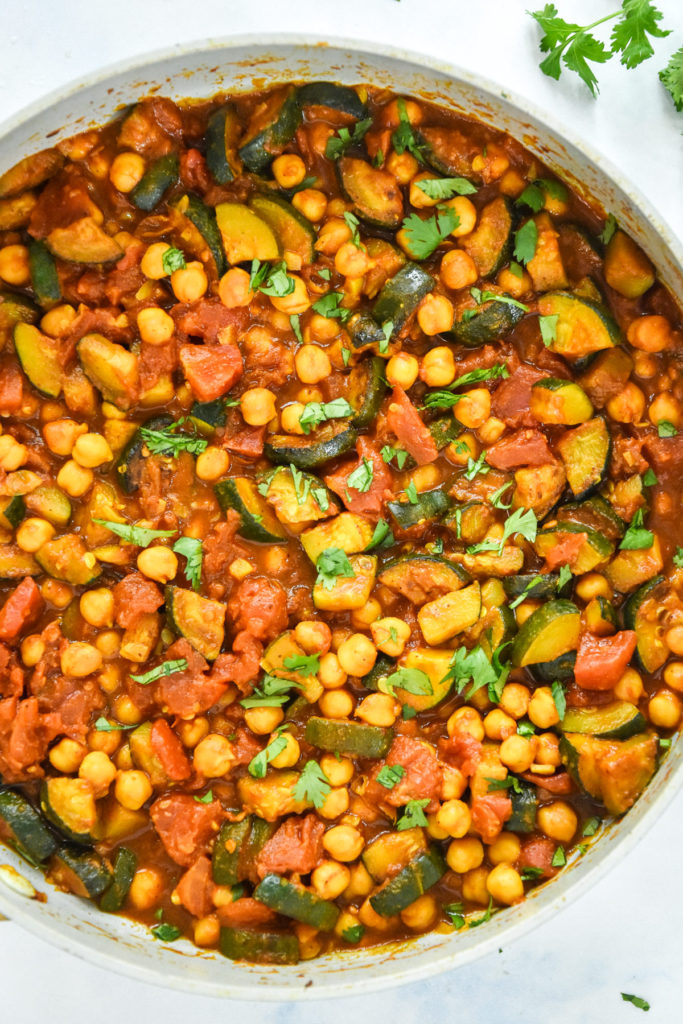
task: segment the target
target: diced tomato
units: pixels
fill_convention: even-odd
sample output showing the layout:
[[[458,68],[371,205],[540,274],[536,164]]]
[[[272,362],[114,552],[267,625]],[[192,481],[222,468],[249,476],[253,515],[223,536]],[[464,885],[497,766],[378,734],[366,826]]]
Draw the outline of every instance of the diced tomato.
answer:
[[[415,799],[429,799],[430,803],[425,808],[427,812],[436,810],[443,780],[443,768],[430,745],[420,740],[405,736],[396,736],[385,759],[385,764],[391,766],[402,766],[406,771],[399,783],[389,790],[374,780],[384,764],[378,765],[373,771],[372,778],[365,795],[370,802],[383,802],[395,807],[400,807]]]
[[[471,806],[472,826],[480,835],[485,843],[490,844],[497,838],[501,831],[504,823],[509,819],[512,813],[512,802],[508,796],[496,793],[473,797]]]
[[[396,436],[399,441],[419,465],[427,464],[435,460],[438,456],[438,450],[429,430],[423,422],[417,410],[401,387],[397,386],[393,389],[391,402],[387,414],[387,424],[389,428]]]
[[[195,917],[205,917],[213,908],[212,898],[215,887],[212,875],[212,868],[210,859],[206,856],[200,856],[182,876],[176,887],[175,892],[181,904]]]
[[[580,550],[587,539],[587,534],[583,532],[579,533],[566,533],[560,532],[558,541],[546,554],[546,562],[549,572],[562,565],[567,565],[571,568],[578,555]]]
[[[266,431],[266,427],[247,427],[230,436],[226,436],[223,440],[223,447],[231,453],[244,458],[259,458],[263,453]]]
[[[574,672],[575,683],[584,689],[591,690],[608,690],[614,687],[626,670],[635,650],[637,639],[636,632],[629,630],[624,630],[607,637],[597,637],[585,632],[581,634]]]
[[[228,617],[233,621],[236,632],[246,631],[256,639],[262,641],[273,639],[285,629],[288,621],[286,592],[278,582],[262,576],[250,576],[242,581],[230,597],[228,604]]]
[[[540,837],[527,839],[523,843],[516,867],[521,871],[527,868],[537,869],[543,872],[542,877],[552,877],[557,871],[552,865],[552,860],[556,850],[556,844],[550,838]]]
[[[162,377],[171,375],[177,367],[178,358],[175,344],[153,345],[142,342],[139,355],[138,369],[140,389],[142,393],[155,386]]]
[[[524,363],[511,376],[500,384],[494,393],[492,400],[492,415],[505,421],[507,425],[512,427],[533,426],[534,420],[530,413],[531,387],[537,381],[549,375],[548,374]]]
[[[220,345],[203,345],[181,345],[179,352],[180,362],[186,379],[199,401],[211,401],[226,394],[243,373],[242,356],[237,346],[232,344]]]
[[[0,610],[0,640],[8,641],[16,639],[24,628],[34,623],[40,615],[44,606],[44,601],[38,587],[32,578],[27,577],[20,583],[10,595]]]
[[[23,381],[22,374],[15,360],[9,357],[3,357],[0,361],[0,413],[9,414],[16,412],[20,409],[23,401]]]
[[[495,468],[502,470],[506,470],[524,466],[537,466],[546,464],[554,461],[554,457],[548,445],[544,434],[537,430],[529,429],[522,429],[497,442],[486,451],[486,461]]]
[[[15,652],[5,644],[0,642],[0,699],[9,698],[22,695],[24,685],[24,675],[23,670],[19,664]]]
[[[260,666],[260,660],[263,653],[263,645],[248,631],[242,630],[235,636],[230,653],[220,654],[214,663],[210,679],[226,684],[232,681],[244,693],[250,692],[251,688],[250,684],[257,678]]]
[[[158,758],[166,774],[174,781],[182,781],[189,778],[192,773],[191,765],[180,740],[170,727],[165,719],[156,719],[152,725],[150,733],[150,741],[152,749]]]
[[[547,776],[541,776],[531,772],[527,772],[521,773],[521,777],[526,781],[556,795],[566,795],[575,791],[576,787],[568,773],[565,771],[560,771],[553,775]]]
[[[325,824],[314,813],[301,817],[294,815],[287,818],[263,847],[256,860],[257,875],[262,878],[272,872],[279,874],[294,873],[307,874],[316,867],[322,856],[322,837],[325,830]]]
[[[207,168],[205,159],[199,150],[194,147],[181,154],[180,163],[180,177],[184,187],[193,191],[206,192],[212,184]]]
[[[248,323],[249,316],[246,308],[227,309],[218,298],[202,298],[190,304],[174,306],[172,312],[182,342],[189,336],[202,338],[206,345],[210,347],[220,344],[221,348],[233,343]]]
[[[30,697],[24,700],[13,698],[0,702],[0,772],[4,781],[9,783],[23,781],[44,775],[40,763],[47,754],[47,747],[51,737],[45,728],[44,716],[40,714],[38,698]]]
[[[169,794],[158,799],[151,805],[149,813],[155,828],[169,856],[177,863],[183,866],[189,866],[196,857],[206,852],[210,842],[216,835],[223,815],[220,801],[214,800],[208,804],[202,804],[187,794]]]
[[[247,764],[262,750],[262,745],[257,738],[248,730],[238,726],[235,730],[235,739],[231,740],[235,759],[234,766],[237,767],[241,765]]]
[[[164,657],[165,661],[183,659],[187,661],[187,669],[161,678],[156,684],[154,694],[158,703],[165,712],[184,719],[188,719],[204,712],[216,704],[225,691],[227,682],[207,674],[209,666],[203,657],[194,650],[187,640],[180,639],[166,650]]]
[[[155,611],[164,604],[164,595],[156,584],[137,571],[126,576],[113,587],[115,621],[120,627],[127,629],[136,624],[142,616]]]
[[[392,474],[376,446],[365,437],[360,437],[356,446],[358,458],[355,462],[345,464],[334,472],[323,477],[327,486],[341,497],[347,509],[355,513],[380,514],[385,495],[391,495]],[[361,491],[349,485],[348,478],[351,473],[363,466],[367,467],[366,463],[372,467],[372,476],[367,490]]]
[[[439,749],[442,756],[447,762],[457,768],[468,778],[473,775],[481,758],[483,746],[481,742],[464,730],[457,731],[447,739],[443,738],[439,740]]]
[[[243,897],[232,903],[219,907],[217,912],[219,920],[222,926],[236,928],[264,925],[273,922],[276,918],[276,913],[262,903],[250,897]]]

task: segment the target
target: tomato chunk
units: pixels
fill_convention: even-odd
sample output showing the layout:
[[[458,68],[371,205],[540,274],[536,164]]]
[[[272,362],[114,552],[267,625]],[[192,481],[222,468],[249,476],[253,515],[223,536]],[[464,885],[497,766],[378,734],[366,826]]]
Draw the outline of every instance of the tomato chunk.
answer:
[[[8,641],[16,639],[25,627],[34,623],[39,616],[44,606],[44,601],[38,587],[32,578],[26,577],[14,590],[0,610],[0,640]]]
[[[502,470],[506,470],[524,466],[537,466],[546,464],[554,461],[554,457],[548,445],[545,437],[540,431],[531,429],[522,429],[507,437],[497,442],[486,452],[486,461],[495,468]]]
[[[191,766],[183,747],[179,739],[164,719],[157,719],[152,723],[150,738],[152,749],[159,759],[166,774],[174,781],[181,781],[190,777],[192,773]]]
[[[575,682],[584,689],[597,690],[608,690],[613,688],[626,670],[635,650],[637,639],[636,632],[629,630],[625,630],[608,637],[597,637],[587,633],[581,634],[574,672]]]
[[[198,399],[203,402],[216,399],[226,394],[243,373],[242,355],[236,345],[228,344],[224,345],[182,345],[179,352],[180,362],[186,379]]]
[[[438,456],[438,450],[429,430],[422,420],[417,410],[404,391],[400,386],[396,386],[393,390],[391,402],[387,414],[387,424],[402,445],[419,465],[427,464],[435,460]]]

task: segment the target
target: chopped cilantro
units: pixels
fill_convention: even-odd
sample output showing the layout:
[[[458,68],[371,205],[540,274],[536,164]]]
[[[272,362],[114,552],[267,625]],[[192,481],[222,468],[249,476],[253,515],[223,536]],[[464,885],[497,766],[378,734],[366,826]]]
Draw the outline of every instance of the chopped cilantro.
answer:
[[[141,547],[146,547],[154,540],[160,538],[172,537],[177,531],[173,530],[169,531],[164,531],[156,530],[109,521],[97,518],[93,518],[92,522],[103,526],[126,542]]]
[[[422,218],[416,213],[410,214],[403,222],[402,228],[410,253],[415,259],[424,260],[428,258],[459,224],[459,217],[450,207],[438,208],[436,213],[430,217]]]
[[[354,578],[355,574],[347,555],[341,548],[330,547],[324,550],[317,558],[316,567],[318,574],[316,583],[321,585],[324,589],[333,590],[338,577],[347,578]]]
[[[329,780],[320,766],[315,760],[308,760],[305,765],[292,791],[295,801],[310,801],[316,809],[322,807],[332,787]]]
[[[642,509],[638,509],[634,515],[628,528],[619,546],[620,550],[639,550],[651,548],[654,542],[654,533],[644,527],[644,514]]]
[[[185,269],[187,265],[183,251],[172,247],[165,250],[162,256],[162,268],[165,274],[169,275],[180,269]]]
[[[197,538],[186,536],[182,536],[177,540],[173,546],[173,551],[185,557],[186,563],[184,572],[187,579],[194,590],[199,590],[201,579],[201,574],[203,558],[203,553],[202,540]]]
[[[134,681],[142,685],[146,685],[159,679],[187,669],[188,663],[186,659],[179,659],[166,661],[145,673],[140,675],[131,674],[130,678]]]
[[[375,778],[377,782],[387,789],[392,789],[400,782],[406,773],[406,769],[400,765],[396,765],[390,766],[385,764],[380,770]]]
[[[424,813],[424,808],[430,804],[430,798],[410,800],[405,806],[403,814],[396,824],[397,831],[401,831],[416,827],[427,827],[428,823]]]

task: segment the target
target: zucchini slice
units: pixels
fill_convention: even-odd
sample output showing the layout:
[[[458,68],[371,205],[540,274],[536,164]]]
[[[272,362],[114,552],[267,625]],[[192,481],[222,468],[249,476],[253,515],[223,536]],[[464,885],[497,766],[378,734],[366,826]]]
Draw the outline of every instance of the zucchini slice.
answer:
[[[162,200],[167,190],[177,183],[179,178],[179,159],[177,153],[172,152],[163,156],[148,168],[140,181],[129,194],[130,201],[139,209],[148,212],[152,211]]]
[[[185,637],[194,648],[208,661],[214,661],[220,652],[224,637],[225,606],[219,602],[205,598],[195,592],[178,587],[166,587],[166,610],[169,626],[179,635]]]
[[[663,568],[663,562],[659,537],[655,532],[653,544],[650,548],[638,550],[620,550],[611,561],[604,571],[609,581],[617,592],[624,594],[634,590],[661,572]]]
[[[595,736],[602,739],[626,739],[645,730],[646,724],[644,717],[635,705],[625,701],[616,700],[609,704],[596,707],[570,708],[566,710],[562,725],[563,732]]]
[[[276,912],[322,931],[330,931],[334,928],[340,912],[335,903],[321,898],[313,892],[276,874],[267,874],[254,891],[254,898]]]
[[[507,577],[501,581],[507,597],[514,599],[523,595],[530,600],[551,600],[558,596],[564,596],[558,592],[559,573],[550,572],[542,574],[520,574]]]
[[[231,105],[226,105],[213,113],[209,118],[205,135],[206,157],[207,167],[218,184],[225,185],[233,181],[241,172],[241,164],[237,156],[237,145],[240,129],[240,123],[237,113]]]
[[[626,628],[634,630],[637,636],[636,659],[642,669],[649,674],[654,674],[666,661],[669,655],[669,650],[664,640],[666,628],[660,620],[661,600],[666,591],[665,578],[662,574],[639,587],[627,600],[624,607],[624,621]]]
[[[598,416],[583,423],[576,428],[565,433],[557,443],[557,449],[563,461],[568,483],[573,494],[579,500],[588,497],[606,477],[608,469],[611,450],[611,436],[605,420]]]
[[[570,651],[578,649],[580,626],[580,610],[571,602],[561,598],[547,603],[536,610],[523,624],[513,643],[511,661],[516,668],[551,661]]]
[[[306,742],[315,747],[335,753],[346,754],[353,757],[378,759],[384,757],[393,742],[393,729],[367,725],[354,722],[329,719],[313,716],[306,722],[305,735]]]
[[[24,499],[21,495],[16,495],[12,497],[6,497],[0,498],[0,527],[11,531],[15,529],[23,519],[25,515],[26,507]]]
[[[387,832],[377,837],[364,848],[361,857],[364,865],[376,883],[381,883],[397,873],[397,869],[402,869],[419,855],[427,852],[427,842],[423,828],[415,827],[401,831]]]
[[[59,346],[54,340],[41,332],[36,326],[24,322],[15,324],[13,335],[14,347],[24,372],[31,383],[43,394],[53,397],[58,397],[62,391],[64,372],[60,359]]]
[[[541,316],[558,316],[555,333],[555,339],[549,345],[550,350],[571,360],[576,360],[595,352],[613,347],[620,343],[621,337],[618,326],[609,313],[601,306],[585,298],[579,298],[567,292],[551,292],[540,296],[538,300],[538,309]]]
[[[224,397],[205,402],[194,401],[189,413],[189,418],[199,433],[205,436],[212,436],[218,428],[224,426],[226,422],[227,410]]]
[[[264,497],[260,494],[256,483],[248,478],[237,477],[220,481],[213,487],[221,509],[225,512],[229,509],[235,510],[240,515],[240,526],[237,532],[243,537],[248,540],[269,544],[286,542],[286,534]]]
[[[376,354],[380,352],[380,347],[386,347],[386,338],[384,332],[373,317],[368,312],[359,312],[353,314],[347,323],[346,328],[351,340],[352,347],[357,350],[371,350]]]
[[[62,294],[54,257],[45,244],[38,240],[31,240],[28,244],[31,281],[36,300],[41,307],[49,309],[61,300]]]
[[[38,198],[34,192],[28,191],[16,196],[0,199],[0,231],[11,231],[26,227],[29,223],[31,215],[37,204]]]
[[[65,227],[56,228],[47,236],[46,245],[53,255],[65,261],[83,264],[103,264],[119,260],[123,255],[123,248],[97,224],[93,217],[85,216]]]
[[[0,289],[0,350],[4,349],[5,345],[12,336],[16,325],[20,323],[33,324],[37,323],[41,315],[40,311],[36,305],[26,297],[12,292],[8,290]]]
[[[476,581],[464,588],[444,595],[422,606],[417,615],[419,625],[426,642],[431,646],[437,646],[468,629],[478,621],[482,611],[481,590],[480,582]]]
[[[588,397],[579,385],[570,380],[547,377],[537,381],[532,385],[530,407],[531,414],[540,422],[544,424],[563,425],[572,426],[585,423],[593,414],[593,407]]]
[[[385,563],[377,576],[380,583],[417,605],[424,604],[436,595],[442,595],[456,591],[470,581],[470,577],[460,565],[440,556],[417,553],[409,553]]]
[[[588,631],[597,636],[605,636],[612,635],[618,628],[618,617],[613,604],[600,595],[589,601],[584,610],[584,618]]]
[[[449,650],[431,649],[418,647],[411,650],[400,659],[399,667],[419,670],[428,676],[432,689],[432,694],[414,694],[400,687],[395,688],[396,699],[404,706],[412,707],[418,713],[437,706],[450,694],[453,686],[453,678],[447,678],[453,652]],[[380,681],[377,688],[381,692],[387,692]]]
[[[450,506],[450,501],[445,491],[440,489],[418,493],[416,502],[404,500],[387,502],[387,508],[398,527],[405,530],[422,523],[435,521],[447,512]]]
[[[235,885],[247,877],[244,868],[247,864],[243,860],[244,847],[252,827],[252,819],[250,815],[238,822],[227,821],[223,823],[214,845],[212,856],[212,873],[214,882],[219,885]]]
[[[335,612],[355,610],[362,607],[368,600],[376,579],[377,557],[364,554],[352,555],[349,559],[353,576],[349,577],[338,576],[335,580],[333,588],[329,589],[322,583],[316,582],[313,589],[313,601],[316,608],[325,611]]]
[[[609,540],[614,541],[623,537],[626,530],[626,524],[617,514],[607,500],[600,494],[596,494],[579,503],[570,503],[560,506],[557,514],[563,520],[574,522],[588,526],[605,535]]]
[[[337,162],[337,169],[342,189],[347,198],[352,204],[353,213],[367,224],[375,227],[393,230],[399,228],[403,219],[404,207],[402,192],[393,175],[374,167],[366,161],[355,157],[343,156]]]
[[[525,310],[511,304],[495,300],[483,305],[480,312],[476,312],[470,319],[455,322],[450,330],[441,334],[445,339],[470,348],[475,348],[504,337],[525,315]]]
[[[314,564],[322,552],[329,548],[339,548],[348,555],[355,554],[365,551],[372,539],[373,527],[369,520],[355,513],[343,512],[333,519],[304,531],[301,535],[301,543],[308,556]]]
[[[588,795],[602,802],[610,814],[620,815],[630,808],[653,776],[656,767],[658,739],[655,733],[641,733],[624,740],[602,739],[592,735],[565,732],[560,741],[560,753],[565,766],[574,779]]]
[[[52,857],[49,868],[49,877],[63,889],[67,890],[83,898],[94,899],[101,895],[111,884],[113,875],[110,868],[100,855],[93,850],[86,851],[63,846]]]
[[[248,136],[239,149],[239,156],[248,170],[257,174],[262,174],[267,170],[275,156],[279,155],[294,136],[302,117],[296,90],[293,89],[272,94],[267,101],[257,108],[248,129]]]
[[[367,117],[367,107],[353,88],[326,81],[306,83],[298,88],[298,102],[301,107],[310,106],[321,106],[340,111],[358,120]]]
[[[397,335],[415,311],[424,297],[433,290],[435,283],[433,277],[417,264],[409,261],[383,286],[373,306],[372,315],[377,324],[393,323],[392,337]]]
[[[362,685],[367,689],[378,692],[383,682],[386,681],[386,677],[395,671],[396,664],[395,660],[380,652],[372,669],[366,675],[362,677]]]
[[[11,580],[18,579],[28,576],[36,576],[40,574],[41,568],[30,553],[24,552],[15,545],[6,544],[0,546],[0,580]]]
[[[110,884],[100,897],[99,906],[100,910],[110,913],[114,913],[120,910],[123,906],[131,886],[137,865],[137,856],[133,851],[125,847],[121,847],[117,850],[113,868],[113,876]]]
[[[48,148],[26,157],[0,175],[0,197],[5,198],[36,187],[56,174],[64,164],[64,158],[57,148]]]
[[[121,345],[112,342],[102,335],[92,333],[82,337],[78,343],[77,350],[81,365],[87,377],[101,393],[104,400],[111,402],[121,409],[128,409],[134,400],[138,382],[138,356]]]
[[[43,570],[55,579],[62,580],[73,585],[87,585],[98,578],[102,571],[93,554],[88,551],[81,537],[72,533],[51,540],[42,545],[36,554],[35,559]]]
[[[453,507],[443,518],[442,525],[452,531],[458,539],[467,544],[475,544],[481,542],[489,529],[495,521],[495,512],[491,505],[481,500],[472,500]]]
[[[265,443],[264,450],[266,457],[278,465],[291,465],[304,470],[314,469],[341,455],[348,453],[355,448],[357,433],[355,428],[349,420],[336,420],[326,423],[308,436],[273,434],[269,436]]]
[[[340,507],[336,499],[321,480],[311,474],[299,472],[296,479],[289,467],[280,467],[259,486],[267,503],[273,507],[277,519],[284,524],[295,528],[300,524],[307,524],[339,514]]]
[[[126,494],[132,494],[138,490],[142,479],[143,469],[145,460],[151,456],[139,427],[129,442],[124,448],[115,465],[114,470],[119,485]],[[153,417],[144,422],[141,427],[152,430],[161,430],[173,423],[173,419],[164,413],[163,415]]]
[[[66,777],[54,777],[43,781],[40,794],[40,805],[44,815],[58,830],[66,838],[81,845],[91,845],[95,842],[99,821],[99,817],[92,784],[85,779]]]
[[[270,226],[253,211],[243,204],[232,202],[225,202],[217,205],[215,209],[217,223],[228,263],[232,265],[255,260],[272,261],[279,259],[281,253],[276,237]]]
[[[220,931],[220,950],[225,957],[234,960],[243,960],[252,963],[275,964],[298,964],[300,957],[299,943],[295,934],[273,931],[262,931],[251,929],[222,927]]]
[[[586,538],[571,563],[572,572],[576,575],[581,575],[594,569],[608,561],[614,551],[614,543],[598,531],[583,524],[569,521],[559,521],[554,524],[543,529],[538,533],[534,545],[534,549],[539,556],[545,558],[549,551],[557,545],[561,539],[558,535],[563,534],[585,534]]]
[[[72,513],[72,505],[66,494],[58,486],[46,484],[40,486],[33,492],[25,496],[24,500],[27,509],[36,515],[47,520],[54,525],[63,528],[69,524]]]
[[[48,859],[54,852],[57,847],[56,839],[46,824],[43,817],[26,798],[21,792],[2,786],[0,790],[0,837],[13,844],[20,853],[24,853],[29,859],[40,863]]]
[[[386,881],[380,889],[370,896],[370,903],[375,912],[385,917],[393,917],[409,906],[439,881],[446,871],[446,866],[442,856],[438,849],[432,846],[426,851],[419,854],[395,876]]]
[[[507,197],[499,196],[483,207],[479,215],[476,228],[460,240],[460,246],[474,259],[480,278],[491,278],[509,262],[512,255],[515,214],[513,205]]]
[[[177,211],[191,222],[199,233],[210,251],[218,277],[222,277],[227,269],[227,263],[222,241],[221,233],[218,227],[215,210],[207,205],[197,196],[190,194],[186,194],[174,205]]]
[[[472,177],[472,167],[470,154],[471,144],[458,129],[441,126],[427,126],[416,131],[418,142],[422,145],[425,158],[429,165],[440,174],[447,176],[457,176]]]
[[[388,385],[385,378],[385,362],[380,357],[371,357],[363,359],[353,368],[349,376],[348,385],[348,399],[352,407],[356,410],[351,422],[353,426],[359,429],[369,428],[374,422],[379,412],[383,400],[388,390]]]
[[[512,814],[505,824],[505,829],[515,833],[527,834],[535,831],[538,806],[538,799],[536,787],[521,780],[517,780],[517,786],[508,791],[512,805]],[[539,785],[543,780],[539,778]]]
[[[586,367],[580,374],[578,382],[588,395],[595,406],[602,408],[610,398],[620,393],[627,382],[634,368],[634,363],[630,354],[619,345],[613,348],[604,350],[590,356],[586,357]]]
[[[147,721],[140,725],[130,733],[129,742],[131,757],[136,767],[142,770],[148,775],[153,786],[158,789],[167,788],[172,781],[164,769],[160,760],[152,747],[151,735],[152,721]]]
[[[573,677],[576,660],[576,651],[571,650],[550,661],[537,663],[529,666],[529,671],[536,682],[551,684],[555,681],[568,682]]]
[[[637,299],[652,287],[656,279],[655,271],[651,263],[639,246],[623,231],[617,230],[607,244],[604,261],[604,273],[607,284],[621,295],[632,300]]]
[[[315,259],[314,243],[316,239],[315,231],[310,222],[304,217],[287,201],[278,195],[254,195],[248,203],[252,210],[269,226],[276,238],[283,256],[287,261],[287,254],[293,254],[299,258],[302,266],[310,265]]]

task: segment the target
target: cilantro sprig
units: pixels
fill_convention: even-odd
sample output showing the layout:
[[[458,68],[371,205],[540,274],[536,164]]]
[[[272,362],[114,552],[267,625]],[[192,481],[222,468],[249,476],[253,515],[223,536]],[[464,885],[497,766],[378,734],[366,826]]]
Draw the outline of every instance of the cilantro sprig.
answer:
[[[339,128],[336,136],[333,136],[328,139],[325,150],[325,156],[329,159],[337,160],[346,153],[347,150],[360,143],[372,125],[372,118],[367,118],[359,121],[354,125],[352,131],[345,127]]]
[[[325,403],[315,402],[307,402],[299,418],[299,422],[305,434],[308,434],[321,423],[332,419],[347,417],[353,415],[353,409],[347,400],[343,398],[337,398]]]
[[[166,677],[179,672],[185,671],[189,665],[186,659],[167,660],[146,673],[137,675],[131,673],[130,678],[134,681],[142,685],[147,685],[162,677]]]
[[[651,548],[654,542],[654,536],[653,532],[644,527],[644,514],[642,509],[638,509],[635,513],[627,530],[619,546],[621,550],[638,550]]]
[[[449,207],[437,207],[436,213],[429,217],[423,219],[416,213],[411,214],[403,220],[402,228],[410,253],[415,259],[426,260],[451,233],[459,225],[459,216]]]
[[[105,527],[111,532],[118,536],[126,543],[132,544],[141,547],[147,547],[154,540],[160,538],[165,538],[174,536],[177,531],[173,530],[169,531],[155,530],[144,527],[110,521],[98,518],[93,518],[92,522]]]
[[[275,297],[285,297],[293,292],[295,288],[295,280],[288,275],[285,261],[274,263],[253,259],[251,267],[249,286],[251,291],[260,291],[264,294]]]
[[[463,196],[476,193],[477,189],[466,177],[448,177],[446,178],[427,178],[417,182],[417,187],[428,197],[434,200],[441,201],[448,199],[454,196]]]
[[[208,441],[194,433],[177,432],[184,421],[183,418],[165,427],[155,429],[142,426],[140,430],[140,434],[150,454],[176,458],[181,451],[186,451],[194,455],[199,455],[208,447]]]
[[[308,760],[305,765],[292,791],[295,800],[304,802],[309,800],[317,810],[322,807],[332,787],[330,782],[322,768],[315,760]]]
[[[301,684],[293,680],[266,674],[258,685],[254,689],[250,696],[241,700],[240,705],[246,709],[261,707],[280,707],[290,699],[292,688],[301,688]]]
[[[411,800],[405,805],[403,814],[397,822],[396,827],[397,831],[401,831],[416,827],[428,827],[428,822],[423,810],[430,804],[430,797],[423,799],[415,799]]]
[[[328,590],[332,590],[336,584],[337,578],[355,578],[355,573],[346,553],[341,548],[331,547],[321,552],[316,561],[316,567],[318,574],[316,583]]]

